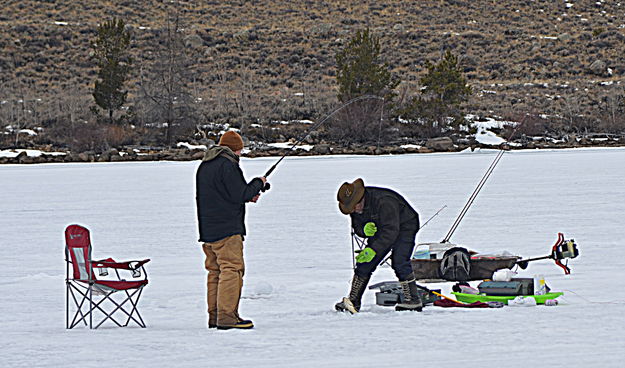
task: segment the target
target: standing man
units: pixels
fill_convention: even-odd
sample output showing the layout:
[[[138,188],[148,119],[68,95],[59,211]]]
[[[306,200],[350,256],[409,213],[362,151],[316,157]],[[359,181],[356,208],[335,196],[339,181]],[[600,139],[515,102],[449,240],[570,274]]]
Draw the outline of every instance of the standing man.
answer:
[[[400,282],[404,299],[402,303],[397,304],[396,310],[411,310],[422,311],[422,305],[413,273],[410,260],[415,244],[415,238],[420,226],[418,214],[401,195],[389,189],[373,187],[365,187],[363,180],[359,178],[352,183],[343,183],[339,189],[337,196],[340,211],[351,217],[351,225],[355,233],[359,236],[367,239],[367,245],[356,257],[356,265],[349,295],[334,306],[337,311],[348,311],[353,314],[360,310],[362,296],[373,272],[389,252],[392,252],[391,257],[392,268]]]
[[[196,198],[200,237],[199,241],[203,242],[203,250],[206,256],[205,267],[208,272],[207,281],[208,327],[220,329],[249,329],[254,327],[252,321],[242,319],[238,313],[238,309],[243,281],[244,270],[243,249],[243,239],[246,234],[245,223],[245,203],[257,201],[266,182],[266,177],[255,178],[247,183],[239,166],[239,158],[244,145],[241,136],[233,131],[226,131],[219,140],[219,144],[208,149],[196,173]]]

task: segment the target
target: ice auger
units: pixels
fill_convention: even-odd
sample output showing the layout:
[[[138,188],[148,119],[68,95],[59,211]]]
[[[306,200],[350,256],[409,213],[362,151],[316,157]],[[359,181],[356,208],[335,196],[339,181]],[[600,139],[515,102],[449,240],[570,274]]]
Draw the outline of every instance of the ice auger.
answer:
[[[548,259],[553,259],[556,264],[564,270],[565,274],[570,274],[571,270],[568,266],[568,260],[577,257],[579,253],[574,239],[566,240],[565,241],[563,233],[558,233],[558,240],[553,246],[550,255],[522,260],[516,262],[521,269],[526,269],[528,265],[528,262],[537,260]],[[565,265],[560,261],[567,259]]]

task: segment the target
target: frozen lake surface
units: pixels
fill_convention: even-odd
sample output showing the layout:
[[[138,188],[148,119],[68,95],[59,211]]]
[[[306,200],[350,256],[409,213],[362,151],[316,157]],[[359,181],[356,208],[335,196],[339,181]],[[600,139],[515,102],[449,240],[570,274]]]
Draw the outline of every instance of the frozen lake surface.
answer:
[[[333,156],[285,159],[270,178],[272,189],[261,196],[259,203],[247,205],[246,276],[240,313],[257,324],[252,331],[218,331],[206,329],[204,259],[197,237],[194,195],[194,176],[198,162],[177,162],[11,165],[0,166],[0,306],[2,311],[0,365],[4,367],[98,367],[114,365],[145,367],[276,367],[344,366],[349,367],[418,366],[522,367],[537,365],[555,367],[622,367],[625,359],[625,245],[625,148],[507,152],[451,240],[482,253],[507,251],[525,257],[546,256],[560,231],[577,242],[581,255],[569,263],[573,273],[567,276],[550,261],[535,261],[518,276],[544,275],[550,288],[566,291],[557,307],[482,309],[426,308],[423,313],[398,312],[375,304],[374,291],[366,291],[362,313],[353,316],[334,312],[333,305],[348,293],[352,264],[348,217],[337,211],[336,191],[342,182],[362,177],[367,185],[390,187],[404,195],[420,213],[422,223],[444,205],[448,206],[418,234],[418,242],[440,242],[498,151],[390,156]],[[139,306],[148,328],[104,326],[94,332],[81,327],[65,331],[63,230],[74,222],[90,228],[95,257],[122,260],[152,258],[147,267],[150,279]],[[242,159],[242,166],[247,178],[262,175],[277,159]],[[379,267],[371,282],[395,280],[391,268]],[[450,283],[426,285],[441,288],[449,296]]]

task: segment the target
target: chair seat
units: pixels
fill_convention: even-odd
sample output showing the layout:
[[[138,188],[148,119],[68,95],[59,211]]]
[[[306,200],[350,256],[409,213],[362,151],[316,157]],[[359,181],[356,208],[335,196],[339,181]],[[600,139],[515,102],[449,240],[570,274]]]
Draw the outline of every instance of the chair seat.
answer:
[[[98,280],[93,280],[94,285],[98,285],[103,286],[110,289],[118,290],[124,290],[135,289],[144,286],[148,284],[148,280],[130,281],[120,281]],[[81,280],[75,280],[87,283],[89,281]]]

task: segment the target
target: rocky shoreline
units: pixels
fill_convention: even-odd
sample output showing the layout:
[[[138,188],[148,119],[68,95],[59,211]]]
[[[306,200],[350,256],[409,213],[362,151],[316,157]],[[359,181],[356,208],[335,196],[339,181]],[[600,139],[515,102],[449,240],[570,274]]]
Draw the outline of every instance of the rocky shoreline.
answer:
[[[382,146],[370,145],[350,145],[345,147],[324,143],[317,144],[308,150],[296,149],[288,154],[294,156],[343,155],[376,155],[443,152],[458,152],[468,149],[502,149],[507,150],[530,149],[551,149],[589,147],[616,147],[625,146],[625,137],[612,137],[608,136],[599,138],[575,138],[564,141],[542,138],[510,143],[504,143],[498,146],[488,145],[475,142],[454,142],[451,138],[445,137],[430,139],[422,145],[386,145]],[[202,145],[176,148],[152,147],[127,147],[121,150],[113,149],[100,153],[89,151],[77,153],[73,152],[60,152],[52,150],[51,147],[39,147],[30,149],[41,151],[39,155],[29,155],[27,151],[22,150],[14,156],[0,157],[0,164],[27,164],[50,163],[93,162],[169,161],[184,161],[201,160],[204,155],[205,149]],[[260,157],[278,157],[284,155],[289,148],[277,148],[265,145],[260,145],[244,151],[242,156],[251,158]]]

